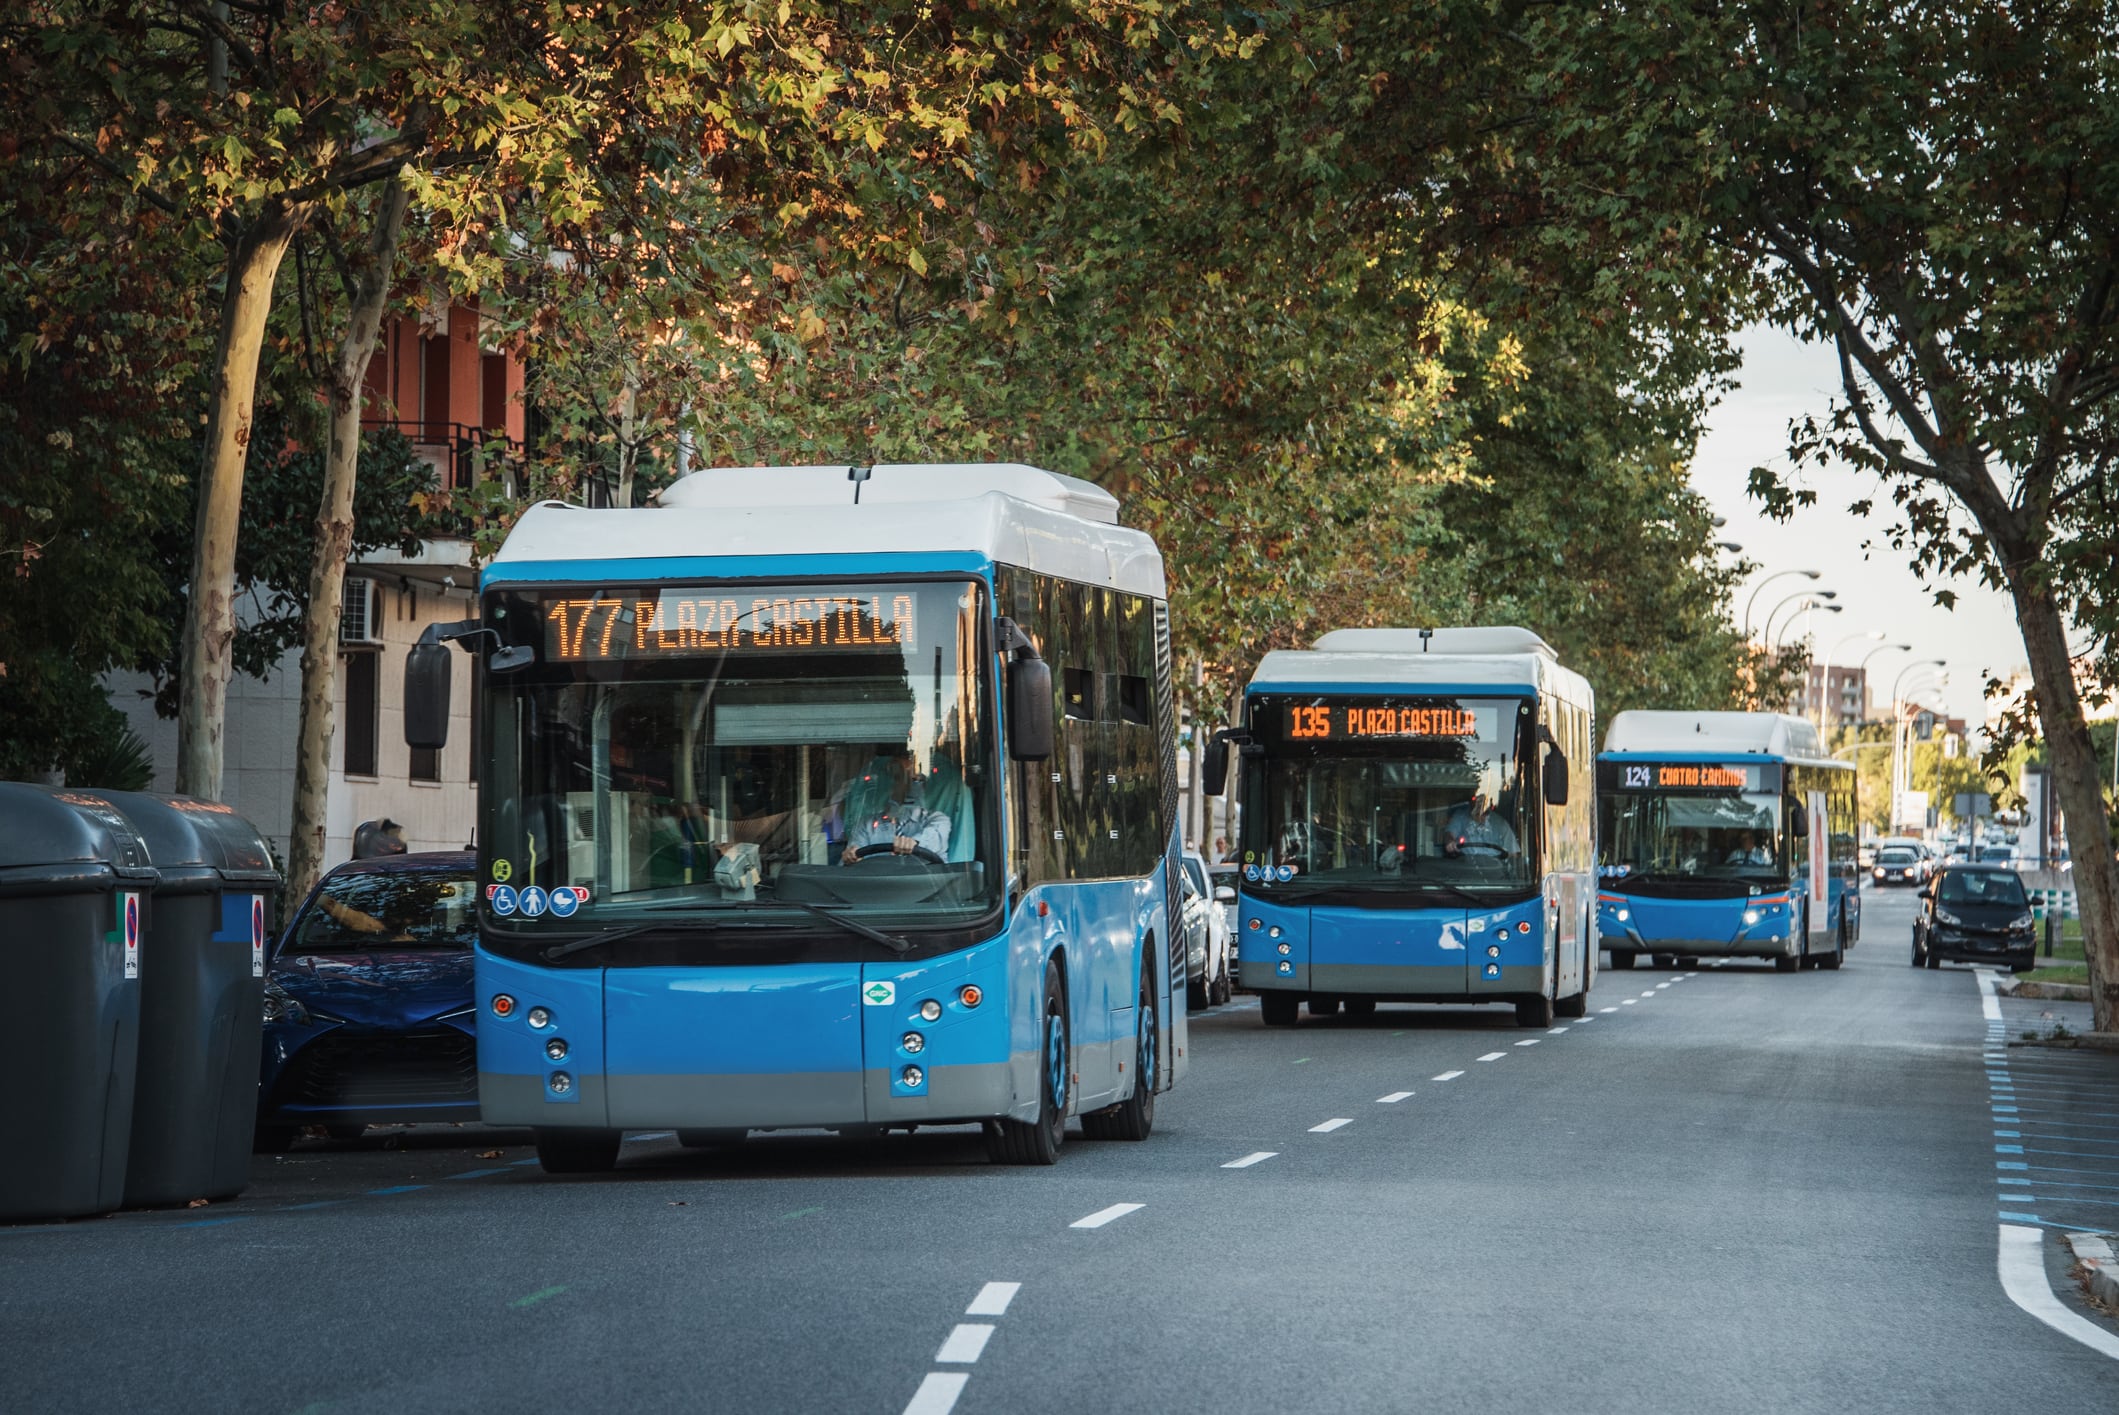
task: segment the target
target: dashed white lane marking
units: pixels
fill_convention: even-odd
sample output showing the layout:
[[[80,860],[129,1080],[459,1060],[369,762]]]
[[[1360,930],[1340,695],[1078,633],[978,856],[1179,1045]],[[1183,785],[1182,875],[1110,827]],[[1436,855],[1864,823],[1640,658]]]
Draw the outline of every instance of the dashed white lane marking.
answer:
[[[1440,1082],[1450,1080],[1465,1074],[1462,1070],[1451,1070],[1431,1078],[1435,1081]]]
[[[1396,1104],[1414,1095],[1413,1091],[1408,1090],[1394,1092],[1378,1098],[1378,1104]]]
[[[1069,1226],[1075,1229],[1096,1229],[1143,1208],[1145,1204],[1134,1202],[1115,1204],[1084,1217]]]
[[[1620,1006],[1631,1005],[1636,1005],[1639,999],[1635,998],[1622,999]]]
[[[1232,1169],[1239,1169],[1252,1166],[1275,1156],[1279,1152],[1254,1152],[1236,1160],[1225,1163],[1220,1167]]]
[[[2042,1254],[2043,1230],[2007,1223],[1999,1225],[1998,1274],[2006,1293],[2019,1307],[2057,1331],[2113,1359],[2119,1359],[2119,1338],[2065,1307],[2055,1295],[2046,1276]],[[1995,995],[1983,988],[1990,1003]]]
[[[1698,976],[1698,972],[1689,972],[1683,975],[1684,978],[1693,978]]]
[[[1497,1051],[1479,1056],[1476,1060],[1480,1062],[1490,1062],[1494,1060],[1503,1058],[1506,1054],[1505,1052]]]
[[[961,1323],[955,1326],[935,1357],[937,1363],[970,1364],[977,1362],[996,1328],[990,1323]]]
[[[1556,1026],[1548,1030],[1547,1035],[1556,1035],[1564,1033],[1568,1030],[1568,1026]]]
[[[1019,1282],[1004,1282],[997,1281],[986,1283],[965,1311],[966,1316],[1002,1316],[1022,1286]]]
[[[1617,1009],[1616,1007],[1605,1007],[1598,1010],[1601,1012],[1599,1013],[1606,1014],[1616,1013]]]
[[[968,1372],[932,1372],[927,1375],[904,1411],[904,1415],[949,1415],[968,1380]]]
[[[1518,1047],[1525,1047],[1537,1045],[1541,1039],[1535,1038],[1519,1041],[1514,1045]]]
[[[1656,985],[1656,990],[1665,990],[1672,984],[1667,982]]]
[[[1654,990],[1646,990],[1641,993],[1639,997],[1646,998],[1652,998],[1654,995]]]
[[[1352,1118],[1334,1118],[1309,1128],[1309,1133],[1330,1133],[1352,1123]]]

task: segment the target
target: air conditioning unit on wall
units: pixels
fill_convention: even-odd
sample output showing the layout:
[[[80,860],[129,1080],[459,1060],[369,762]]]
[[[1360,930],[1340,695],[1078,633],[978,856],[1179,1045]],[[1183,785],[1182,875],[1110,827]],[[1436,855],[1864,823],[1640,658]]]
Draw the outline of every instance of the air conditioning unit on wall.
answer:
[[[346,582],[341,618],[339,641],[343,647],[382,647],[383,606],[380,586],[376,581],[350,577]]]

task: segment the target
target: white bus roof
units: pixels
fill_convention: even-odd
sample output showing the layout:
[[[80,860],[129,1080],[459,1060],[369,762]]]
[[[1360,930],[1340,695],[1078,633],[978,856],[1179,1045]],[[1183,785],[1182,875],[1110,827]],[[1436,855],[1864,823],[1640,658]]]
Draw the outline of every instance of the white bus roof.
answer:
[[[1424,636],[1420,629],[1341,629],[1323,635],[1312,650],[1272,650],[1261,660],[1249,684],[1251,691],[1339,690],[1376,692],[1430,688],[1467,692],[1489,689],[1509,693],[1549,693],[1587,707],[1593,702],[1588,681],[1560,664],[1549,645],[1531,631],[1513,626],[1440,628]]]
[[[1020,464],[879,464],[858,484],[845,466],[715,468],[693,473],[661,492],[652,508],[598,511],[551,501],[532,506],[520,518],[487,571],[492,578],[506,579],[510,564],[730,558],[869,556],[880,554],[970,554],[1067,579],[1160,598],[1166,596],[1163,562],[1150,536],[1117,524],[1119,501],[1094,483]]]
[[[1631,710],[1617,714],[1608,726],[1604,749],[1608,752],[1672,752],[1732,755],[1760,754],[1803,759],[1819,759],[1825,756],[1817,730],[1809,720],[1789,714],[1760,712]]]

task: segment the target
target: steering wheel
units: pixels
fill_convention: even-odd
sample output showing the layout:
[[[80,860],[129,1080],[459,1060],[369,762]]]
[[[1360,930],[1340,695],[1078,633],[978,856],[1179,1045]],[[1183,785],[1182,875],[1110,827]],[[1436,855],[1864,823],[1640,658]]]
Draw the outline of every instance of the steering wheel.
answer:
[[[881,843],[858,848],[855,853],[855,863],[869,859],[895,855],[896,851],[893,844]],[[917,845],[908,853],[912,857],[937,865],[945,865],[949,863],[942,857],[926,847]]]
[[[1458,843],[1458,853],[1462,855],[1475,851],[1479,851],[1492,858],[1506,858],[1511,852],[1491,841],[1466,841]]]

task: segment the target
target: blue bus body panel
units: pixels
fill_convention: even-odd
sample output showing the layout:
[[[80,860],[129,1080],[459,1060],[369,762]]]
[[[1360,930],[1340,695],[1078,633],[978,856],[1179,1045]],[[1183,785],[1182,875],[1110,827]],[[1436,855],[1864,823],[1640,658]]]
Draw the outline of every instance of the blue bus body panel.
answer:
[[[1543,895],[1503,908],[1475,911],[1459,906],[1389,909],[1288,905],[1247,890],[1239,892],[1239,970],[1242,986],[1253,989],[1361,995],[1481,999],[1489,995],[1548,992],[1555,942],[1545,924]]]
[[[1796,916],[1791,894],[1784,892],[1754,898],[1739,896],[1714,899],[1674,899],[1599,894],[1598,919],[1601,947],[1623,951],[1690,955],[1776,957],[1790,952],[1788,939]],[[1743,922],[1747,910],[1759,915],[1755,924]]]

